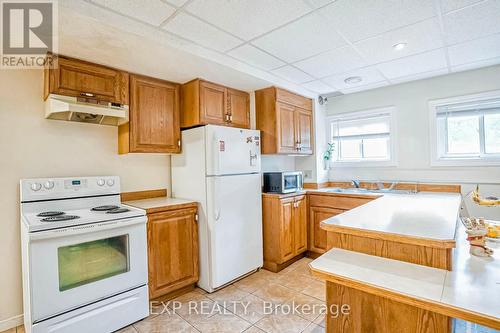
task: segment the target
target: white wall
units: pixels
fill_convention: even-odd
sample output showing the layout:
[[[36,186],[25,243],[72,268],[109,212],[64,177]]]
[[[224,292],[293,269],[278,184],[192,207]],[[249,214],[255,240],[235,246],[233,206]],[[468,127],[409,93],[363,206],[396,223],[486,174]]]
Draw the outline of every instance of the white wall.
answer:
[[[158,154],[139,154],[117,155],[117,128],[113,127],[48,120],[44,119],[44,112],[42,100],[42,71],[12,70],[2,70],[0,74],[0,205],[2,212],[0,223],[0,331],[12,325],[22,313],[21,266],[19,232],[19,193],[18,186],[20,178],[35,177],[117,175],[121,177],[122,191],[131,191],[162,188],[170,188],[170,156]]]
[[[429,115],[428,100],[444,98],[500,89],[500,65],[485,68],[417,81],[337,97],[329,99],[327,110],[328,115],[393,105],[397,108],[395,113],[398,138],[396,144],[398,163],[397,167],[335,167],[329,171],[329,180],[346,180],[350,179],[437,182],[459,183],[463,185],[463,194],[467,193],[474,188],[475,183],[480,183],[485,194],[500,195],[500,166],[480,167],[430,167]],[[500,208],[481,209],[469,203],[469,209],[472,214],[500,219]],[[326,125],[322,130],[326,132]]]
[[[363,92],[341,96],[329,99],[327,115],[393,105],[396,107],[396,118],[398,138],[396,144],[398,163],[398,167],[361,168],[346,168],[334,167],[330,172],[330,180],[358,178],[369,180],[385,179],[390,180],[450,181],[500,183],[500,166],[486,167],[430,167],[429,119],[428,100],[437,99],[500,89],[500,65],[486,68],[381,88]]]

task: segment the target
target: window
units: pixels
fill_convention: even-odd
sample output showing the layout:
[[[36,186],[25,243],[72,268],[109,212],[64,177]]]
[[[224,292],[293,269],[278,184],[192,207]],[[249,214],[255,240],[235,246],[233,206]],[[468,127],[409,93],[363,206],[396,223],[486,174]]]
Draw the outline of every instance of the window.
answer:
[[[437,165],[484,165],[500,163],[500,91],[467,96],[431,102],[431,135],[432,141],[433,163]]]
[[[380,109],[343,114],[330,118],[329,124],[330,142],[334,144],[334,149],[331,160],[338,165],[365,165],[369,164],[376,165],[394,165],[395,159],[393,146],[394,138],[394,125],[392,119],[393,108],[382,108]]]

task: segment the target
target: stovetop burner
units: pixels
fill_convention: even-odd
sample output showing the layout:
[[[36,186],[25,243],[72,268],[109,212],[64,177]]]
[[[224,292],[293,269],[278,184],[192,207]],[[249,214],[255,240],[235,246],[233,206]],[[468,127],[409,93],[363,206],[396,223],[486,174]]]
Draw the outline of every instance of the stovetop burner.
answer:
[[[51,216],[41,219],[42,222],[55,222],[71,220],[80,218],[79,216],[73,215],[64,215],[65,214],[61,215]]]
[[[104,205],[102,206],[98,206],[91,209],[93,211],[108,211],[118,209],[121,207],[114,205]]]
[[[107,214],[115,214],[122,213],[130,211],[130,209],[126,208],[117,208],[110,210],[106,211]]]
[[[36,215],[39,217],[50,217],[55,216],[64,215],[65,213],[61,211],[45,211],[47,212],[42,212]]]

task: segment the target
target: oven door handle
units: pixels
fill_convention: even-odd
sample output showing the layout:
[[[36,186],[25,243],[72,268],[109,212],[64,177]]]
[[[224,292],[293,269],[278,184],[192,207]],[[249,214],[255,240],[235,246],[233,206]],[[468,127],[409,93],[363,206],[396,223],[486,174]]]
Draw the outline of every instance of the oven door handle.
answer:
[[[72,235],[87,234],[106,230],[119,228],[123,228],[138,224],[147,224],[147,217],[145,216],[143,217],[138,217],[126,219],[112,221],[99,223],[93,223],[71,227],[31,233],[29,235],[30,240],[35,240],[50,239],[62,237],[66,237]]]

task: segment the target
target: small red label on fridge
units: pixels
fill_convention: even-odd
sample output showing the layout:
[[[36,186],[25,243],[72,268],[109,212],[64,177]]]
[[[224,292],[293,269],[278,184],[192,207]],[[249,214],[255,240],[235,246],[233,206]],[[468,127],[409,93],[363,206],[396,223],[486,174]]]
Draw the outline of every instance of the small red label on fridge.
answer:
[[[221,140],[219,142],[219,150],[220,152],[224,152],[225,150],[225,141]]]

